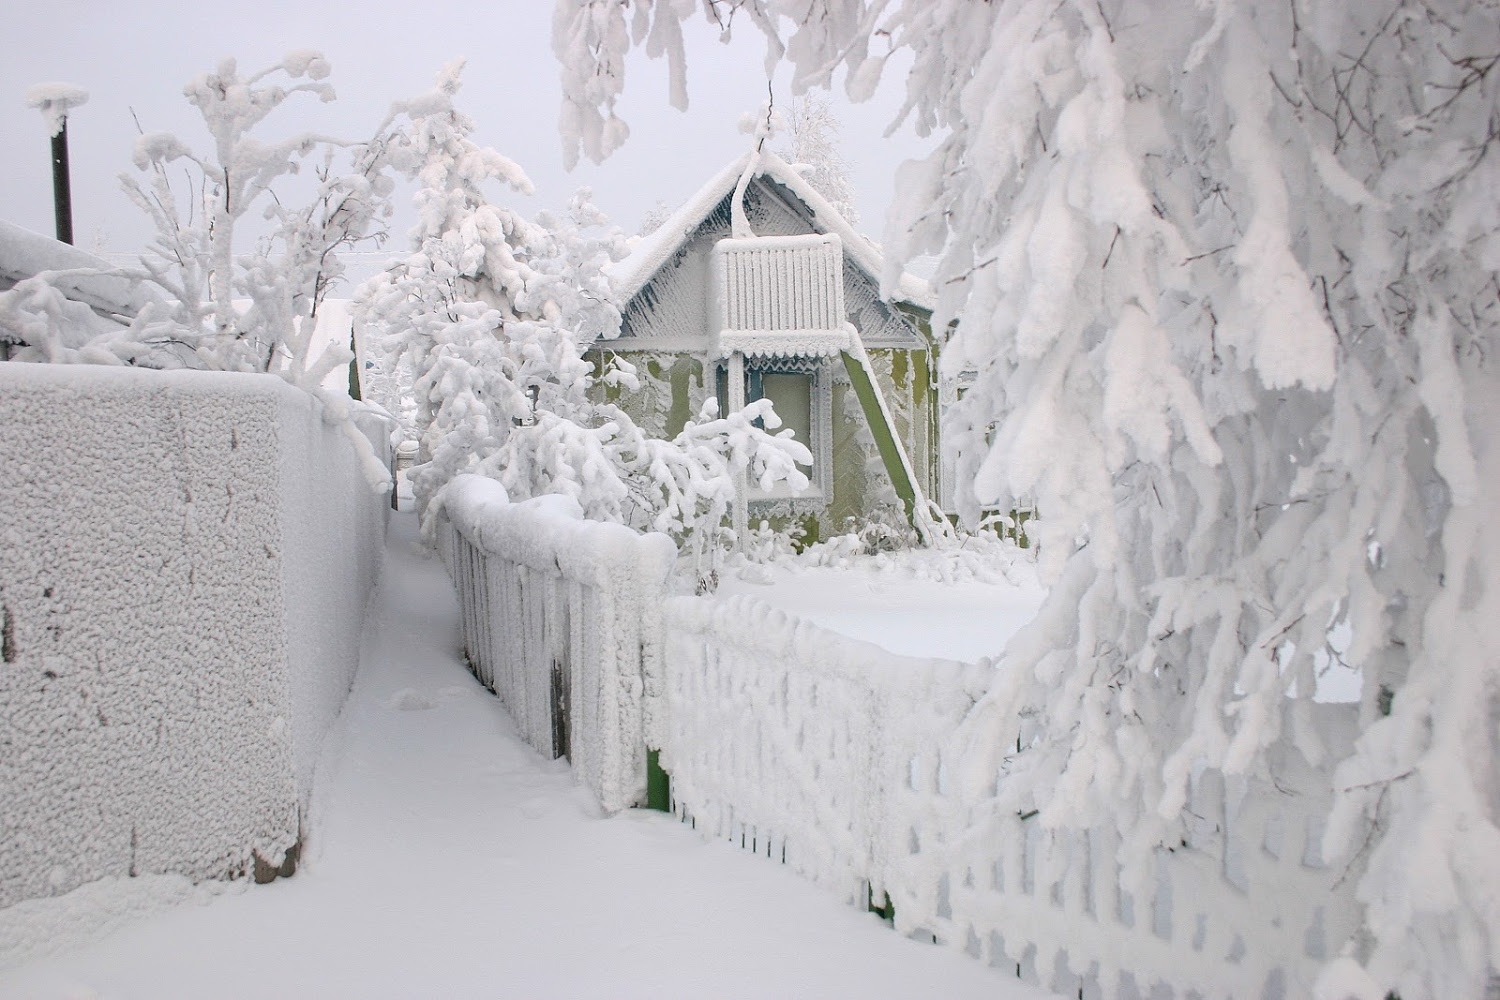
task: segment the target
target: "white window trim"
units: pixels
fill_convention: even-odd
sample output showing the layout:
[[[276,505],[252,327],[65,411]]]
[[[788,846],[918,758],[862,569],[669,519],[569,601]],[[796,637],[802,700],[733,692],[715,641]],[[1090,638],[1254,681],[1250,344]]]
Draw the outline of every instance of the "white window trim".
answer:
[[[792,514],[825,508],[832,498],[832,391],[834,378],[830,363],[826,359],[806,356],[780,356],[772,358],[758,356],[744,358],[745,372],[754,369],[776,373],[805,373],[811,377],[809,425],[811,441],[802,441],[814,455],[807,489],[794,491],[781,484],[769,491],[762,491],[751,482],[747,486],[746,496],[752,511],[763,516],[771,512],[769,508],[790,504]],[[719,370],[727,374],[728,368],[720,364]]]

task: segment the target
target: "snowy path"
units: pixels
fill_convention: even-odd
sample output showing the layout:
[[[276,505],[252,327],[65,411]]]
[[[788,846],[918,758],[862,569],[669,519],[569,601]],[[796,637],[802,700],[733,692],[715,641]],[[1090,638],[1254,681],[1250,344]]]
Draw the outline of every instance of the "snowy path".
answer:
[[[459,661],[456,605],[441,565],[415,545],[409,515],[394,521],[385,569],[365,637],[361,673],[325,754],[309,855],[296,877],[266,886],[235,886],[205,902],[184,902],[131,922],[99,941],[0,973],[0,997],[72,998],[329,997],[927,997],[1035,1000],[1049,996],[959,955],[908,940],[777,866],[721,843],[707,843],[663,814],[638,811],[603,820],[560,762],[546,762],[521,743],[499,703],[472,680]]]

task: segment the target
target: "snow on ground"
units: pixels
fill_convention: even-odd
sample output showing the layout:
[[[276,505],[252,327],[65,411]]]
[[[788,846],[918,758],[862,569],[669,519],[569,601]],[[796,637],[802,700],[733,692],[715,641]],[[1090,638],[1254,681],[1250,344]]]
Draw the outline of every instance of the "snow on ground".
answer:
[[[389,552],[365,636],[361,671],[320,767],[307,858],[296,877],[264,886],[212,885],[193,890],[168,877],[95,883],[65,897],[0,910],[0,997],[11,998],[496,997],[980,997],[1007,1000],[1048,996],[970,958],[911,941],[763,858],[699,837],[664,814],[634,810],[606,820],[561,762],[544,761],[521,743],[509,717],[460,665],[456,603],[440,564],[417,546],[410,514],[393,518]]]
[[[1034,617],[1048,591],[1038,581],[1032,554],[989,542],[972,551],[916,550],[864,556],[817,546],[804,555],[731,567],[716,591],[719,596],[745,595],[839,634],[868,641],[899,655],[946,658],[968,662],[999,655],[1012,635]],[[1314,700],[1331,704],[1360,701],[1362,674],[1322,650],[1315,654],[1318,681]],[[1348,626],[1340,623],[1329,632],[1329,648],[1341,655],[1351,643]]]
[[[740,594],[761,600],[789,614],[841,634],[868,641],[899,655],[945,658],[971,662],[983,657],[998,657],[1009,638],[1035,615],[1047,591],[1036,579],[1035,565],[1024,554],[1008,559],[1003,572],[977,573],[957,560],[957,572],[935,573],[932,559],[943,559],[943,552],[918,552],[835,559],[833,565],[809,565],[806,559],[781,559],[726,573],[716,593],[724,597]]]

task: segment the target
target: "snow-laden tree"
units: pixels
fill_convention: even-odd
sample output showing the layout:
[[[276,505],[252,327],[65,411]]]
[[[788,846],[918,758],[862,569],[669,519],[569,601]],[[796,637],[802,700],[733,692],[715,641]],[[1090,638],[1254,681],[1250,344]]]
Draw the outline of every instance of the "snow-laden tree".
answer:
[[[577,498],[587,517],[669,532],[688,545],[696,567],[707,575],[717,557],[721,523],[734,494],[734,473],[740,469],[768,484],[784,479],[806,484],[795,463],[812,461],[802,444],[766,433],[754,423],[777,424],[763,405],[725,416],[706,410],[672,442],[647,437],[621,409],[590,397],[596,376],[627,389],[639,387],[632,367],[615,358],[601,374],[582,352],[598,338],[617,334],[620,318],[605,267],[625,254],[623,242],[583,191],[574,197],[565,216],[543,213],[535,223],[490,200],[486,189],[498,182],[528,193],[532,184],[513,161],[473,141],[474,121],[455,107],[462,63],[445,68],[430,96],[402,107],[409,120],[391,146],[393,162],[418,181],[418,222],[411,233],[413,254],[362,287],[357,311],[367,331],[386,344],[387,365],[409,364],[416,375],[421,454],[410,476],[419,502],[429,515],[441,506],[441,491],[457,474],[471,472],[498,479],[516,500],[555,492]]]
[[[390,211],[391,180],[386,174],[387,119],[368,141],[356,143],[305,132],[269,142],[252,133],[286,101],[299,93],[333,101],[328,64],[317,52],[300,51],[256,73],[243,75],[232,58],[190,82],[183,92],[201,115],[213,149],[202,153],[168,132],[143,134],[135,145],[134,164],[147,177],[120,176],[127,195],[152,219],[158,233],[137,266],[110,273],[144,286],[148,305],[125,332],[58,327],[55,337],[42,334],[19,359],[115,361],[158,367],[190,366],[230,370],[279,372],[298,385],[315,386],[326,372],[350,359],[342,344],[320,357],[308,357],[312,331],[322,301],[344,271],[338,252],[369,237]],[[310,164],[312,177],[288,182]]]
[[[149,279],[166,291],[174,309],[167,322],[189,336],[201,360],[224,370],[283,372],[297,384],[317,385],[327,371],[350,360],[344,344],[316,359],[307,355],[320,304],[343,272],[337,251],[361,240],[390,212],[391,181],[385,172],[388,119],[368,142],[356,144],[308,133],[269,142],[252,133],[293,94],[309,94],[325,102],[334,99],[327,62],[316,52],[298,52],[257,73],[242,76],[233,58],[189,83],[184,92],[202,116],[212,142],[212,152],[199,154],[173,134],[145,134],[136,144],[135,165],[150,176],[148,184],[122,176],[127,194],[155,221],[159,235],[142,262]],[[311,197],[284,199],[276,184],[311,163],[314,178]],[[183,200],[170,184],[172,165],[183,160],[198,172]],[[252,224],[263,232],[240,235],[248,219],[269,222]]]
[[[786,136],[788,143],[780,155],[803,173],[811,186],[820,194],[852,225],[858,224],[858,213],[854,201],[854,193],[849,177],[850,165],[838,147],[839,122],[833,112],[831,99],[815,91],[792,99],[786,118],[788,125]]]
[[[658,200],[650,211],[643,218],[635,234],[639,237],[644,237],[653,233],[668,221],[675,209],[664,200]]]
[[[409,362],[390,358],[367,344],[363,360],[364,367],[360,375],[362,398],[380,406],[396,419],[399,427],[399,438],[404,441],[417,439],[417,405],[414,393],[415,374]]]
[[[1002,803],[1058,825],[1114,820],[1136,860],[1179,835],[1191,772],[1205,766],[1233,774],[1267,770],[1266,747],[1283,738],[1331,774],[1337,804],[1324,847],[1340,863],[1360,862],[1367,945],[1329,968],[1330,996],[1479,997],[1500,965],[1500,442],[1500,115],[1500,6],[1490,0],[1161,4],[1142,0],[751,0],[713,7],[768,30],[772,56],[795,64],[797,86],[826,85],[842,66],[852,98],[869,95],[892,51],[910,56],[904,117],[943,140],[929,158],[903,166],[885,243],[892,272],[917,253],[942,253],[934,330],[958,320],[942,363],[980,373],[945,431],[957,437],[965,512],[1018,495],[1038,499],[1042,558],[1056,582],[1040,617],[1009,646],[996,684],[969,724],[973,784],[998,784]],[[561,0],[555,48],[609,70],[609,88],[579,86],[591,69],[572,62],[563,75],[577,128],[564,139],[597,160],[625,130],[612,113],[630,40],[677,39],[690,5]],[[1335,769],[1310,710],[1320,665],[1340,656],[1363,675],[1359,744]],[[683,47],[658,43],[682,78]],[[1331,649],[1329,635],[1346,626],[1348,648]]]
[[[496,180],[529,194],[533,187],[517,164],[496,152],[479,146],[470,138],[475,124],[453,107],[463,63],[453,63],[440,73],[436,90],[400,109],[407,116],[391,146],[397,167],[419,185],[414,199],[419,218],[411,233],[412,254],[359,289],[355,313],[389,369],[408,368],[414,374],[423,465],[413,472],[413,484],[423,503],[447,480],[462,470],[491,436],[491,417],[498,423],[495,433],[503,437],[512,421],[530,410],[522,358],[505,358],[510,341],[492,335],[506,319],[517,318],[516,302],[532,273],[529,262],[545,239],[542,230],[510,209],[492,204],[482,187]],[[563,394],[585,375],[582,363],[561,373]],[[555,344],[538,346],[542,355],[557,353]]]

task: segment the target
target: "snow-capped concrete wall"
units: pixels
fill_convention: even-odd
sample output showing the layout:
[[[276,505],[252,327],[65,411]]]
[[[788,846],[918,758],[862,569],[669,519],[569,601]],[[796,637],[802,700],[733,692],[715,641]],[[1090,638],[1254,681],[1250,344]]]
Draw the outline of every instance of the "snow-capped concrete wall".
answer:
[[[173,872],[207,878],[247,869],[256,853],[274,862],[299,839],[319,743],[352,682],[363,605],[378,562],[387,501],[367,487],[348,438],[322,420],[320,403],[271,376],[0,363],[0,681],[0,905],[62,892],[103,875]]]
[[[342,706],[357,667],[365,601],[378,572],[390,495],[375,494],[368,485],[348,440],[322,418],[322,408],[304,393],[282,389],[277,392],[280,405],[283,560],[283,594],[291,684],[293,750],[298,788],[304,800],[311,784],[323,737]],[[356,421],[389,468],[389,422],[372,414],[361,414]]]

